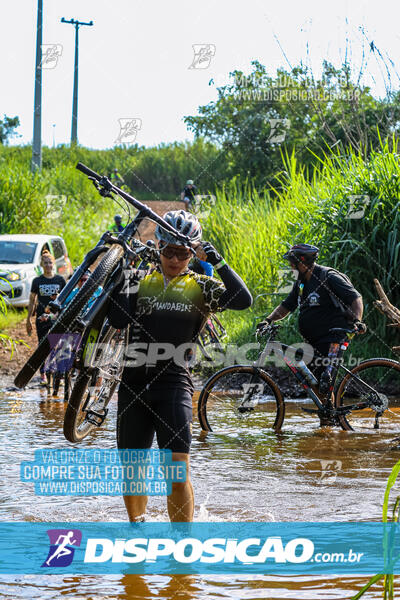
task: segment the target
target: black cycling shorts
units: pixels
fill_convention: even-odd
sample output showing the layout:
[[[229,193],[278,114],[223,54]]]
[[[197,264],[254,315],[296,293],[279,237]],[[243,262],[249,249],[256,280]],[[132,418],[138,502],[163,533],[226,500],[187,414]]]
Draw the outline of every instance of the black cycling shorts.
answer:
[[[157,388],[153,389],[137,388],[132,388],[121,382],[118,397],[117,438],[118,449],[146,449],[151,447],[156,433],[157,442],[160,449],[169,449],[173,452],[189,453],[192,437],[193,412],[192,407],[192,395],[188,390],[180,388],[169,389]]]

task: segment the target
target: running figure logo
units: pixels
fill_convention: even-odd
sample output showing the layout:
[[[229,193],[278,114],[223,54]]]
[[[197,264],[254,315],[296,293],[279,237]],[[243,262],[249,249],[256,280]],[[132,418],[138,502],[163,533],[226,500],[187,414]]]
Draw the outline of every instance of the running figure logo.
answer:
[[[47,558],[41,566],[44,567],[65,567],[71,564],[74,556],[75,548],[80,546],[82,538],[82,533],[80,530],[72,529],[55,529],[51,530],[47,530],[50,542],[50,546]]]

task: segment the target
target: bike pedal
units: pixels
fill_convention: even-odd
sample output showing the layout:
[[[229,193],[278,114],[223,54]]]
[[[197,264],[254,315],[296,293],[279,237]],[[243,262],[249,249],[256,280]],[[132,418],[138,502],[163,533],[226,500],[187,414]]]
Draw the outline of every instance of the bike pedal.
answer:
[[[86,411],[86,420],[90,423],[98,427],[100,427],[103,423],[108,413],[108,409],[104,408],[102,413],[91,410]]]
[[[250,407],[240,406],[238,409],[239,413],[243,414],[244,413],[254,411],[254,407],[248,406]]]

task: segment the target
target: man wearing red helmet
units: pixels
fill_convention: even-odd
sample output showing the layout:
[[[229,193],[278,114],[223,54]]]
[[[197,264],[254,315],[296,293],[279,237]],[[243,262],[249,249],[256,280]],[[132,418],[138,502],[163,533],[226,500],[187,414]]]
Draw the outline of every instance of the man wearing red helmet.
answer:
[[[316,264],[319,251],[318,247],[308,244],[295,244],[282,257],[290,263],[292,270],[298,275],[291,291],[285,300],[262,322],[256,328],[261,329],[274,321],[278,321],[299,308],[299,330],[305,341],[313,347],[315,352],[312,366],[315,374],[320,381],[320,388],[321,392],[325,368],[320,366],[322,357],[332,356],[333,344],[337,344],[343,339],[343,334],[336,334],[329,331],[333,328],[349,328],[352,324],[357,327],[359,333],[365,333],[366,327],[361,321],[363,310],[363,304],[361,295],[354,287],[348,277],[331,268]]]

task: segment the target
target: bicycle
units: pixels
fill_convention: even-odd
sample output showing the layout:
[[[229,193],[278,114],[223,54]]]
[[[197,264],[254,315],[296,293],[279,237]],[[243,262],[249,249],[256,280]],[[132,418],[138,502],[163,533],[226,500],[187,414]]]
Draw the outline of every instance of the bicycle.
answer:
[[[208,344],[216,344],[221,347],[221,340],[227,337],[227,333],[220,320],[213,313],[207,320],[202,330],[199,335],[198,340],[198,344],[202,353],[206,360],[212,360],[212,357],[208,354],[207,349]]]
[[[111,197],[116,194],[139,211],[136,215],[116,237],[105,231],[94,248],[87,253],[83,261],[56,299],[49,304],[50,310],[58,315],[51,328],[15,378],[14,383],[19,388],[25,387],[37,370],[43,363],[51,351],[50,335],[63,336],[68,333],[77,333],[80,339],[73,366],[77,375],[69,398],[64,420],[64,435],[68,441],[78,442],[85,438],[89,432],[103,424],[108,412],[107,406],[119,382],[122,371],[122,359],[129,332],[113,329],[106,318],[110,295],[123,278],[126,270],[130,270],[131,262],[152,263],[159,261],[159,253],[154,247],[145,244],[134,238],[140,224],[145,218],[149,218],[173,235],[175,239],[190,247],[190,240],[176,230],[148,207],[111,183],[107,177],[100,175],[79,162],[76,167],[89,178],[103,197]],[[62,306],[83,275],[92,265],[96,265],[90,276],[73,298],[64,308]],[[88,302],[100,285],[103,289],[88,311],[84,311]],[[136,284],[145,276],[146,270],[136,269]]]
[[[302,408],[306,412],[327,418],[335,425],[341,426],[343,430],[398,429],[400,425],[400,363],[392,359],[380,358],[373,358],[362,361],[350,371],[343,363],[343,355],[357,330],[334,328],[330,332],[343,334],[339,352],[333,364],[331,385],[325,394],[319,393],[316,379],[304,362],[294,360],[296,349],[283,343],[275,344],[274,351],[283,361],[314,403],[316,408]],[[210,377],[205,384],[200,394],[198,402],[198,417],[203,430],[221,432],[228,429],[236,432],[244,428],[270,428],[277,432],[281,430],[285,415],[285,404],[282,391],[263,365],[276,339],[279,326],[274,323],[264,329],[263,335],[267,336],[265,347],[261,349],[256,360],[250,365],[237,365],[225,367]],[[344,372],[343,377],[338,380],[338,372]]]

